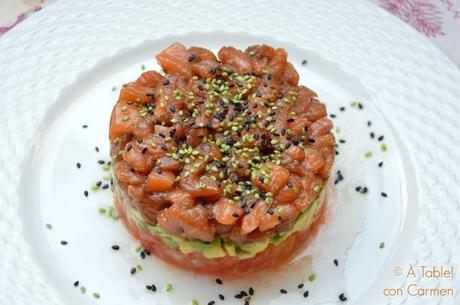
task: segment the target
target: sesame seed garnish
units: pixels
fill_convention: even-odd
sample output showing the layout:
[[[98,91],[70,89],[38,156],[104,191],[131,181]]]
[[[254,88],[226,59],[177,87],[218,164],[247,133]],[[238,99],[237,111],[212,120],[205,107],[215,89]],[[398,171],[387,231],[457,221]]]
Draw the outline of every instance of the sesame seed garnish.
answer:
[[[220,300],[224,300],[225,299],[224,295],[220,294],[218,296]]]
[[[364,107],[362,103],[358,103],[358,108],[362,110]]]
[[[372,126],[372,122],[371,121],[367,121],[367,126],[370,127]]]
[[[336,115],[334,114],[330,114],[331,119],[332,118],[336,118]]]
[[[208,305],[214,305],[215,303],[215,301],[211,300],[213,301],[208,302]]]
[[[374,132],[370,132],[370,136],[373,140],[375,136]]]
[[[221,279],[220,278],[216,278],[215,282],[220,285],[224,284],[223,283]]]
[[[287,290],[283,289],[280,289],[280,293],[283,294],[287,294]]]
[[[86,189],[84,192],[84,196],[87,197],[88,197],[89,193]]]
[[[170,84],[168,83],[170,83],[168,79],[164,79],[162,82],[162,84],[165,86]]]
[[[97,152],[99,152],[100,151],[98,147],[96,145],[95,150]]]
[[[344,107],[340,107],[339,110],[343,112],[343,110],[344,112],[346,108]]]
[[[304,286],[303,282],[302,284],[301,282],[297,287],[298,289],[302,289]]]
[[[347,299],[343,293],[339,295],[339,300],[343,302],[347,301]]]
[[[384,192],[381,192],[381,196],[386,198],[387,196],[388,195]]]
[[[82,128],[86,129],[87,127],[88,129],[88,125],[84,124],[86,125],[82,125]]]
[[[76,166],[79,170],[81,167],[81,163],[77,162],[76,165]]]
[[[378,141],[382,141],[384,138],[384,136],[382,135],[378,137]]]
[[[338,266],[338,260],[336,259],[334,259],[333,262],[335,266]]]
[[[189,63],[190,62],[192,61],[196,58],[196,54],[192,53],[188,58]]]
[[[78,287],[79,283],[78,279],[77,282],[76,280],[73,284],[74,287]]]
[[[248,291],[249,295],[252,296],[254,295],[254,291],[253,287],[250,287]]]
[[[112,245],[111,249],[112,247],[112,249],[117,251],[118,250],[120,249],[119,245]]]
[[[383,162],[379,162],[378,165],[378,167],[382,167],[384,163]]]
[[[307,59],[305,59],[300,63],[305,66],[307,63]]]
[[[59,243],[61,243],[61,245],[66,245],[69,243],[67,241],[63,240]]]
[[[303,293],[303,297],[306,298],[309,296],[309,291],[308,290]]]
[[[343,144],[346,143],[346,140],[342,139],[339,139],[339,142]]]

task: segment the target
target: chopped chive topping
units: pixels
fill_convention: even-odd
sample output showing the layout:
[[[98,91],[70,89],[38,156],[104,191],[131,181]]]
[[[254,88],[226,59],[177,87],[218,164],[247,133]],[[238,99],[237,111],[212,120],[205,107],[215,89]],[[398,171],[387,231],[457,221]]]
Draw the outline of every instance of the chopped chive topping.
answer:
[[[316,275],[315,274],[311,274],[310,276],[309,274],[308,281],[311,282],[315,281],[316,277]]]
[[[94,298],[99,299],[100,298],[100,294],[96,292],[94,292],[93,295]]]
[[[103,215],[101,214],[106,214],[106,209],[101,207],[101,208],[98,209],[99,213],[99,214]]]
[[[199,302],[195,299],[192,300],[192,305],[199,305]]]
[[[369,151],[365,153],[365,157],[368,158],[372,157],[372,151]]]
[[[81,286],[80,289],[81,293],[83,293],[83,295],[86,291],[86,287],[85,286]]]
[[[386,150],[387,152],[387,145],[383,143],[383,145],[382,143],[380,147],[381,149],[381,150],[385,152]]]
[[[130,271],[130,272],[133,276],[136,272],[138,270],[134,267],[132,267]]]
[[[215,301],[211,300],[213,301],[208,302],[208,305],[214,305],[215,303]]]
[[[49,229],[49,230],[53,228],[51,224],[48,223],[44,225],[47,227],[45,228]]]
[[[347,301],[347,297],[345,297],[345,296],[343,293],[339,295],[339,300],[343,302]]]
[[[307,63],[307,59],[304,59],[301,63],[302,65],[306,65]]]
[[[379,247],[381,249],[383,249],[385,247],[385,243],[384,242],[380,242]]]
[[[169,292],[173,289],[172,283],[171,285],[169,282],[166,286],[166,291]]]

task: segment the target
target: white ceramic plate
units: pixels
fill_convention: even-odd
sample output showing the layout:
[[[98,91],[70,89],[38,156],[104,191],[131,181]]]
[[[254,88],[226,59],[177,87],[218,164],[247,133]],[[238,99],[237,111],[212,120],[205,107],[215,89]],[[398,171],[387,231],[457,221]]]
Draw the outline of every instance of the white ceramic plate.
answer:
[[[459,193],[446,188],[457,183],[458,138],[453,131],[459,125],[454,119],[459,112],[454,103],[459,96],[459,74],[443,57],[416,34],[390,17],[362,3],[351,6],[327,3],[311,5],[293,2],[288,5],[257,3],[261,7],[255,14],[247,4],[239,3],[224,8],[223,4],[141,4],[128,10],[122,4],[107,2],[105,8],[95,1],[91,9],[76,4],[77,18],[66,13],[67,5],[58,3],[6,36],[0,43],[7,52],[1,59],[4,66],[0,88],[9,99],[1,116],[6,124],[1,134],[7,141],[2,154],[4,193],[1,200],[0,246],[5,250],[0,256],[0,304],[188,304],[195,298],[201,305],[213,300],[218,304],[243,304],[234,295],[252,285],[256,292],[250,304],[335,304],[342,292],[351,304],[384,303],[431,304],[435,302],[453,305],[459,294],[448,298],[400,296],[384,298],[382,289],[402,287],[415,283],[429,287],[458,287],[458,280],[397,277],[392,273],[396,266],[407,269],[408,264],[449,266],[458,262]],[[144,65],[149,69],[158,69],[153,56],[173,41],[215,49],[223,45],[245,46],[262,42],[285,48],[301,76],[301,82],[315,90],[327,105],[329,113],[335,114],[336,137],[347,141],[339,144],[339,153],[331,178],[340,170],[346,179],[330,189],[327,221],[311,244],[293,264],[280,272],[259,274],[249,278],[217,285],[213,278],[198,276],[171,268],[152,257],[142,260],[135,250],[137,245],[118,222],[99,214],[98,209],[111,206],[110,191],[89,192],[88,199],[82,193],[107,174],[96,161],[109,159],[107,133],[110,111],[117,98],[121,84],[135,79]],[[399,43],[397,52],[384,48],[394,42],[394,37],[380,31],[386,27],[409,36]],[[281,25],[273,27],[263,20],[277,13]],[[367,24],[357,17],[343,19],[341,15],[351,11],[357,16],[367,14]],[[370,188],[366,196],[354,191],[357,185]],[[154,283],[159,290],[154,293],[146,290],[145,285]],[[320,16],[337,17],[327,25],[323,23]],[[143,270],[130,276],[130,269],[139,264]],[[216,11],[228,24],[217,24]],[[30,77],[19,74],[22,70],[35,72]],[[314,283],[306,280],[311,273],[317,275]],[[296,18],[301,14],[310,16],[307,22]],[[24,32],[34,43],[24,44]],[[164,286],[173,283],[173,291],[166,292]],[[113,244],[121,245],[119,252],[111,250]],[[349,104],[353,101],[361,103],[364,109]],[[25,58],[29,49],[39,53]],[[155,10],[155,21],[146,12]],[[212,20],[196,18],[210,14]],[[377,32],[385,37],[370,39]],[[307,289],[310,295],[306,300],[302,295]],[[281,288],[288,290],[286,296],[279,293]],[[167,19],[165,12],[177,12]],[[155,26],[155,34],[145,28]],[[384,153],[381,148],[382,142],[388,147]],[[92,297],[94,292],[101,294],[99,299]],[[225,295],[225,301],[219,300],[218,294]],[[333,263],[334,258],[340,262],[337,268]],[[305,289],[296,288],[304,281]],[[80,286],[85,286],[86,293],[81,293]]]

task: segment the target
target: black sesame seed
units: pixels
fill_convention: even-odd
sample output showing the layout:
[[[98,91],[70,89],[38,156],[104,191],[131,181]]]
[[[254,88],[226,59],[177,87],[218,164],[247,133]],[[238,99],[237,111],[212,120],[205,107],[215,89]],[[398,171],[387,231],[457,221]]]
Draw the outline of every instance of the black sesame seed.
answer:
[[[196,58],[196,54],[192,53],[188,58],[189,63],[190,62],[192,61]]]
[[[344,112],[346,108],[344,107],[340,107],[339,110],[343,112],[343,110]]]
[[[67,241],[63,240],[59,243],[61,243],[61,245],[66,245],[69,243]]]
[[[150,250],[146,249],[144,249],[144,253],[148,256],[152,255],[151,254]]]
[[[208,305],[214,305],[215,303],[215,301],[212,301],[208,302]]]
[[[334,114],[330,114],[331,119],[332,118],[336,118],[336,115]]]
[[[82,125],[82,128],[86,128],[84,129],[88,128],[88,125],[84,124],[86,125]]]
[[[384,192],[383,193],[382,191],[381,196],[386,198],[387,197],[389,196]]]
[[[105,162],[104,160],[98,160],[97,162],[102,165],[106,163]]]
[[[309,296],[309,291],[308,290],[303,293],[303,297],[306,298]]]
[[[88,197],[89,193],[86,189],[84,192],[84,196],[87,197]]]
[[[232,214],[233,217],[238,218],[240,215],[238,213],[234,212]]]
[[[367,187],[363,187],[361,191],[363,194],[367,193],[368,192],[368,188]]]
[[[77,162],[76,165],[76,166],[79,170],[81,167],[81,163]]]
[[[364,108],[362,103],[358,103],[358,107],[359,109],[363,109]]]
[[[379,162],[378,165],[380,167],[384,166],[383,165],[383,162]]]
[[[78,279],[77,281],[76,281],[73,283],[74,287],[78,287],[79,283]]]
[[[293,183],[290,181],[288,181],[287,184],[288,188],[292,188],[293,187]]]
[[[302,65],[306,65],[307,63],[307,59],[305,59],[302,61]]]
[[[148,148],[146,147],[144,147],[141,152],[142,154],[146,153]]]
[[[128,152],[132,149],[132,145],[130,144],[129,143],[126,147],[126,151]]]
[[[248,296],[247,292],[246,292],[242,290],[241,292],[240,290],[240,294],[243,298],[244,297]]]
[[[302,283],[297,286],[298,289],[302,289],[304,286],[304,284]]]
[[[347,299],[343,293],[339,295],[339,300],[343,302],[347,301]]]
[[[132,267],[130,271],[130,272],[132,275],[136,273],[136,268],[134,267]]]
[[[161,174],[162,174],[162,169],[160,167],[156,167],[158,168],[155,168],[156,173]]]
[[[165,86],[169,84],[170,83],[168,79],[164,79],[162,82],[163,85]]]
[[[224,295],[220,294],[218,296],[220,300],[224,300],[225,299]]]
[[[112,249],[117,251],[118,250],[120,249],[119,245],[112,245],[111,249],[112,247]]]
[[[371,138],[373,139],[375,136],[374,132],[371,132],[370,135]]]
[[[280,289],[280,293],[285,294],[287,294],[287,291],[284,289]]]
[[[367,125],[369,128],[372,124],[372,122],[371,121],[367,121]]]
[[[252,296],[254,295],[254,291],[253,287],[250,287],[248,291],[249,295]]]
[[[293,122],[296,120],[293,118],[289,118],[288,117],[287,122]]]
[[[333,262],[335,266],[338,266],[338,260],[336,259],[334,259]]]
[[[360,192],[362,188],[361,186],[358,186],[354,189],[358,192]]]
[[[274,213],[275,212],[271,209],[268,209],[267,212],[269,215],[273,215]]]
[[[152,286],[151,285],[147,285],[144,287],[148,290],[152,290]]]
[[[102,189],[108,189],[109,188],[109,184],[104,184],[102,187]]]
[[[98,147],[96,145],[95,150],[97,152],[99,152],[100,151]]]
[[[250,213],[251,211],[252,210],[248,207],[245,207],[244,210],[244,212],[246,215]]]
[[[382,141],[384,138],[384,136],[382,135],[378,137],[378,141]]]
[[[339,139],[339,142],[343,144],[346,143],[346,140],[342,139]]]
[[[215,280],[217,284],[222,285],[223,283],[221,279],[220,278],[216,278],[216,280]]]
[[[100,187],[102,185],[102,181],[98,181],[94,184],[98,187]]]
[[[144,251],[141,251],[140,254],[141,259],[145,259],[146,256]]]
[[[166,145],[165,144],[161,144],[161,149],[166,151],[168,149]]]
[[[314,143],[317,141],[315,139],[311,138],[308,139],[309,143]]]
[[[155,292],[157,289],[155,285],[153,283],[151,286],[151,290]]]

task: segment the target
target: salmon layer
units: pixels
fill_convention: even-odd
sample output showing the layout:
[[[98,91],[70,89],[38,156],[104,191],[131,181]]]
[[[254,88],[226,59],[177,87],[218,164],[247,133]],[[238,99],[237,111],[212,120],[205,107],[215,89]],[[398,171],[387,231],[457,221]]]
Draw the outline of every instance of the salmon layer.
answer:
[[[276,253],[304,234],[322,204],[322,196],[335,156],[335,139],[332,133],[333,124],[328,118],[325,106],[314,91],[299,83],[299,75],[291,63],[285,50],[262,44],[250,46],[243,51],[230,46],[223,47],[215,54],[209,50],[193,46],[188,48],[179,43],[174,43],[155,56],[164,72],[148,71],[141,74],[138,79],[123,86],[111,116],[109,130],[116,194],[124,201],[127,214],[136,221],[139,237],[147,233],[151,235],[151,246],[158,245],[160,250],[148,249],[157,254],[164,250],[168,254],[190,259],[189,255],[210,259],[214,263],[222,258],[230,266],[244,262],[258,264],[258,257],[267,257]]]

